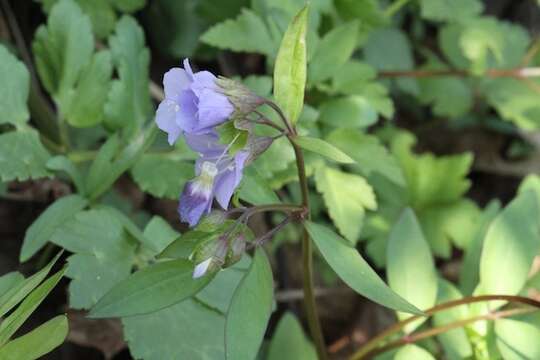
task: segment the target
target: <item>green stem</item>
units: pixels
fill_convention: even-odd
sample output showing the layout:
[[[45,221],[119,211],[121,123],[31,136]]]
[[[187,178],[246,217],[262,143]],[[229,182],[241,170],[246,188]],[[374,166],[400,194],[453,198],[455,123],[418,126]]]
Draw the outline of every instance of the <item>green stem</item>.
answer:
[[[310,331],[317,349],[318,357],[321,360],[327,360],[326,348],[317,310],[315,299],[313,279],[313,272],[312,243],[306,230],[304,227],[302,242],[303,278],[304,301],[307,318]],[[307,212],[306,217],[310,219],[310,211],[308,186],[305,168],[305,164],[302,150],[294,142],[290,136],[289,138],[290,142],[294,149],[302,197],[302,205]],[[293,130],[293,134],[297,132]]]
[[[454,329],[463,327],[469,324],[484,320],[492,320],[519,315],[526,314],[538,311],[538,308],[518,308],[514,309],[504,310],[496,312],[491,312],[487,314],[472,317],[447,324],[443,326],[437,327],[416,333],[416,334],[407,335],[403,337],[371,351],[359,357],[356,357],[352,359],[370,359],[378,355],[404,345],[414,343],[424,339],[438,335]]]
[[[472,296],[440,304],[424,311],[425,316],[420,315],[416,315],[394,324],[382,332],[367,343],[354,354],[350,359],[353,360],[358,360],[364,358],[366,354],[370,353],[375,349],[388,337],[400,331],[408,324],[426,316],[430,316],[438,312],[446,310],[457,306],[480,302],[501,300],[513,303],[519,303],[529,305],[540,309],[540,302],[526,297],[506,295],[481,295],[479,296]]]
[[[405,5],[411,0],[397,0],[394,2],[389,6],[385,9],[383,15],[388,18],[390,18],[396,13]]]

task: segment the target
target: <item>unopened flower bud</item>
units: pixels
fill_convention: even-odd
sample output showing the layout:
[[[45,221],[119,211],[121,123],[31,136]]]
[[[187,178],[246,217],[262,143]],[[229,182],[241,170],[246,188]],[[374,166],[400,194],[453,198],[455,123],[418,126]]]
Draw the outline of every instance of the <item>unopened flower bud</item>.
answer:
[[[193,278],[198,278],[208,274],[216,272],[220,270],[224,264],[227,256],[228,246],[227,242],[220,236],[218,237],[212,237],[199,245],[197,247],[191,256],[192,260],[196,265],[193,272]]]
[[[273,142],[275,138],[264,136],[259,136],[251,135],[248,139],[247,147],[249,154],[249,156],[246,161],[246,165],[252,162],[260,156],[264,152],[268,149]]]
[[[212,232],[219,228],[225,221],[227,217],[226,216],[226,212],[218,209],[214,209],[206,216],[204,216],[195,229],[198,231],[207,232]]]
[[[219,77],[216,81],[216,83],[223,93],[233,105],[235,109],[232,117],[243,117],[251,112],[264,103],[265,99],[257,95],[248,88],[239,82],[234,80],[223,77]]]
[[[244,234],[239,234],[232,239],[231,239],[227,253],[226,259],[223,267],[225,268],[233,265],[239,261],[242,257],[245,251],[246,247],[246,238]]]

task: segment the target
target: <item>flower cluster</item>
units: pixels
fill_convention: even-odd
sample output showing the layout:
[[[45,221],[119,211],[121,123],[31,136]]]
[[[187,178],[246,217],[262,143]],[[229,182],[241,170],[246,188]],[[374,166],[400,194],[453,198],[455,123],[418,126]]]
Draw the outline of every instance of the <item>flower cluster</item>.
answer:
[[[231,147],[236,140],[236,137],[228,145],[220,143],[216,127],[230,120],[242,120],[264,101],[236,81],[224,78],[218,78],[208,71],[193,72],[186,58],[183,68],[173,68],[164,75],[164,84],[165,98],[159,105],[156,115],[156,122],[159,128],[167,133],[169,144],[174,144],[180,136],[184,137],[188,146],[200,155],[195,166],[196,177],[186,184],[180,198],[178,210],[181,220],[189,223],[190,227],[197,225],[203,215],[210,212],[214,197],[223,209],[227,209],[232,196],[241,181],[243,168],[259,153],[270,144],[265,138],[251,137],[246,146],[242,149],[232,152]]]

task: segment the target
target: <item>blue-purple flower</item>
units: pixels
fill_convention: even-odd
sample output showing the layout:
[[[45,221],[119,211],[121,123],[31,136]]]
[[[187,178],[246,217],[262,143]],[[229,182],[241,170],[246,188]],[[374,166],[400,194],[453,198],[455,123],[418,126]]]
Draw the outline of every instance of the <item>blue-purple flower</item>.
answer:
[[[217,134],[212,132],[207,134],[186,136],[186,142],[192,149],[198,152],[201,156],[196,162],[196,177],[185,185],[180,201],[178,210],[182,221],[188,222],[191,227],[195,226],[205,213],[210,213],[214,197],[223,209],[227,209],[231,198],[235,190],[241,182],[243,169],[249,156],[249,151],[239,151],[232,157],[228,152],[228,147],[219,143]]]
[[[216,82],[218,78],[208,71],[192,72],[188,59],[184,59],[184,68],[173,68],[165,74],[163,82],[164,86],[165,98],[159,105],[156,115],[156,122],[159,128],[168,133],[168,142],[172,145],[182,133],[191,134],[203,134],[212,130],[212,128],[226,121],[234,111],[234,106],[222,92]]]

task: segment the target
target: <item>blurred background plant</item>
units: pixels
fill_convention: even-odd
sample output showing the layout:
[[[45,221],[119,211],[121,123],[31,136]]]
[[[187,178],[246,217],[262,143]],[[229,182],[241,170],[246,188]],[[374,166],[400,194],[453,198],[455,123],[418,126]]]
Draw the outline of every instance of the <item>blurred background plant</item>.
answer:
[[[67,310],[70,326],[67,343],[49,355],[51,359],[68,359],[125,358],[222,358],[224,318],[234,291],[249,266],[242,262],[192,298],[153,313],[114,320],[89,320],[84,315],[102,296],[137,269],[144,269],[186,230],[175,211],[184,182],[192,178],[195,155],[181,142],[171,150],[153,125],[155,106],[163,97],[161,82],[163,73],[189,56],[196,67],[238,79],[258,94],[269,98],[272,92],[272,70],[283,34],[304,0],[98,0],[0,1],[0,214],[2,274],[17,269],[28,274],[44,266],[58,247],[68,250],[66,281],[38,310],[28,325],[34,327],[57,314]],[[421,309],[472,295],[505,294],[540,299],[539,220],[540,178],[536,177],[540,164],[540,43],[538,36],[540,9],[537,1],[481,0],[311,0],[307,35],[308,73],[304,108],[297,124],[300,134],[324,139],[352,157],[357,163],[341,167],[307,151],[306,160],[313,220],[333,227],[358,250],[399,295]],[[492,302],[461,306],[407,326],[403,334],[390,339],[406,344],[412,337],[414,343],[385,354],[390,358],[540,359],[540,317]],[[303,331],[299,226],[290,223],[267,244],[274,271],[276,302],[261,355],[268,359],[314,359],[314,350]],[[316,294],[328,350],[336,359],[349,357],[384,328],[404,316],[375,305],[347,288],[320,256],[315,258]],[[300,201],[294,153],[285,139],[279,139],[248,169],[234,201],[236,205]],[[256,234],[264,233],[284,219],[278,215],[254,215],[249,225]],[[428,332],[461,321],[463,326],[440,334]]]

